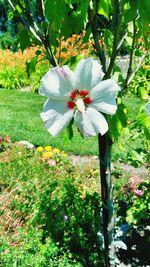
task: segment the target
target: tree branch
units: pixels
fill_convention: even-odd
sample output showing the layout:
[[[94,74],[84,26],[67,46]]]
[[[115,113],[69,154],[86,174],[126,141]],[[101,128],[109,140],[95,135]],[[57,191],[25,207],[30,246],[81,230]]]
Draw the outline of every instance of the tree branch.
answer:
[[[113,41],[113,45],[112,52],[109,65],[104,77],[104,79],[106,79],[110,77],[114,64],[118,51],[117,46],[118,48],[118,41],[120,28],[122,16],[122,1],[116,0],[114,0],[114,10],[113,21],[114,27],[113,34],[114,36]]]
[[[106,70],[106,60],[104,52],[99,43],[99,34],[97,30],[98,21],[97,20],[98,8],[99,4],[99,0],[95,0],[97,1],[93,1],[94,6],[94,10],[93,19],[91,16],[93,10],[91,11],[90,9],[89,13],[89,17],[91,22],[92,27],[92,31],[95,47],[97,52],[97,56],[98,56],[101,62],[103,71],[104,71],[105,74]]]
[[[128,80],[127,86],[131,83],[137,73],[141,67],[147,55],[147,53],[145,53],[141,58],[141,59],[137,67],[134,72],[133,72]]]
[[[39,27],[38,26],[34,20],[30,12],[27,7],[27,3],[26,1],[26,5],[25,9],[19,0],[17,0],[17,3],[20,8],[21,8],[23,15],[21,16],[13,4],[11,0],[8,0],[8,2],[11,6],[16,13],[17,11],[18,16],[22,22],[31,32],[37,40],[41,42],[44,46],[46,50],[48,58],[48,59],[50,62],[54,67],[57,66],[57,63],[53,53],[51,47],[49,39],[49,35],[48,33],[43,35],[40,31]]]

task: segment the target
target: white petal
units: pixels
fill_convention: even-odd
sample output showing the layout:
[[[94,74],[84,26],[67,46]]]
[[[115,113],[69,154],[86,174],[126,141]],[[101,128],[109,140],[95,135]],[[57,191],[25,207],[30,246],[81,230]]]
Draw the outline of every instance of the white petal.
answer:
[[[44,105],[43,112],[41,113],[41,117],[45,123],[45,126],[51,134],[53,136],[55,136],[60,133],[63,129],[67,127],[73,116],[74,110],[72,110],[68,109],[67,104],[67,102],[61,101],[59,101],[47,100],[45,104]]]
[[[87,110],[86,111],[81,113],[82,112],[76,112],[74,117],[78,127],[81,132],[84,136],[94,136],[98,134],[99,132],[102,136],[103,135],[108,131],[108,125],[106,120],[104,116],[100,113],[94,109],[92,108],[87,108]]]
[[[101,65],[99,64],[97,60],[93,60],[93,58],[88,58],[90,59],[82,59],[78,64],[75,71],[76,79],[76,83],[78,91],[79,90],[90,90],[98,84],[102,79],[104,75]]]
[[[114,115],[117,109],[116,100],[116,92],[120,90],[119,86],[118,85],[114,80],[109,79],[99,83],[96,87],[91,90],[90,95],[93,101],[90,106],[104,113]]]
[[[39,93],[48,97],[48,98],[60,100],[65,99],[68,97],[70,91],[74,89],[75,89],[75,77],[74,73],[70,70],[68,66],[63,66],[62,68],[58,67],[53,68],[48,71],[42,79],[42,84],[39,90]]]

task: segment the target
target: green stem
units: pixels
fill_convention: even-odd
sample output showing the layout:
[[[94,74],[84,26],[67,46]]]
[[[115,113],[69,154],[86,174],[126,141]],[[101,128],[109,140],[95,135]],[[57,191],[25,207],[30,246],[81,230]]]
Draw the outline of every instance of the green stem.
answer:
[[[104,237],[105,257],[105,261],[106,267],[114,267],[115,265],[115,250],[113,240],[114,220],[113,198],[112,190],[111,171],[111,155],[112,141],[110,137],[108,131],[106,134],[102,136],[99,133],[98,137],[99,149],[100,170],[101,187],[102,201],[102,205],[103,211],[102,209],[103,217],[103,231]]]

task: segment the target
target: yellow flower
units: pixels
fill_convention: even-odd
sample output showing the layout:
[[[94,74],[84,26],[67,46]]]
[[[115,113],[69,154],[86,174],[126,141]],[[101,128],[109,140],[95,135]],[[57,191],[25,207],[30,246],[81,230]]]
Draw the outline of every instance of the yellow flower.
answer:
[[[39,146],[36,150],[39,152],[42,152],[43,151],[43,147]]]
[[[47,151],[51,151],[52,149],[52,147],[50,146],[45,146],[45,150]]]
[[[48,152],[50,151],[47,152],[43,152],[42,157],[45,158],[52,158],[53,155],[52,152]]]
[[[60,149],[56,148],[54,148],[53,151],[54,154],[56,154],[60,153]]]
[[[67,153],[66,155],[65,151],[62,151],[62,155],[63,157],[67,157]]]

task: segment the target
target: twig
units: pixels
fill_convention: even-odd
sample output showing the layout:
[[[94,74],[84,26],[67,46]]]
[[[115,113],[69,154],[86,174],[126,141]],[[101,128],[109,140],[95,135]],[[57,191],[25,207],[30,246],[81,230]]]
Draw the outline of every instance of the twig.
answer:
[[[129,64],[127,72],[127,74],[124,85],[124,88],[127,88],[128,84],[128,81],[132,73],[132,66],[134,53],[136,40],[136,35],[137,31],[136,27],[135,20],[133,20],[133,31],[132,44],[130,53]]]
[[[120,41],[117,47],[117,52],[118,52],[120,48],[124,42],[125,39],[127,35],[127,31]],[[117,54],[118,54],[119,53],[117,53]]]
[[[137,67],[128,80],[127,85],[128,86],[132,81],[137,73],[141,67],[145,58],[146,58],[147,54],[146,52],[144,55],[143,53],[143,57],[142,55],[140,62],[139,60],[139,63]],[[147,80],[149,80],[148,78]]]

